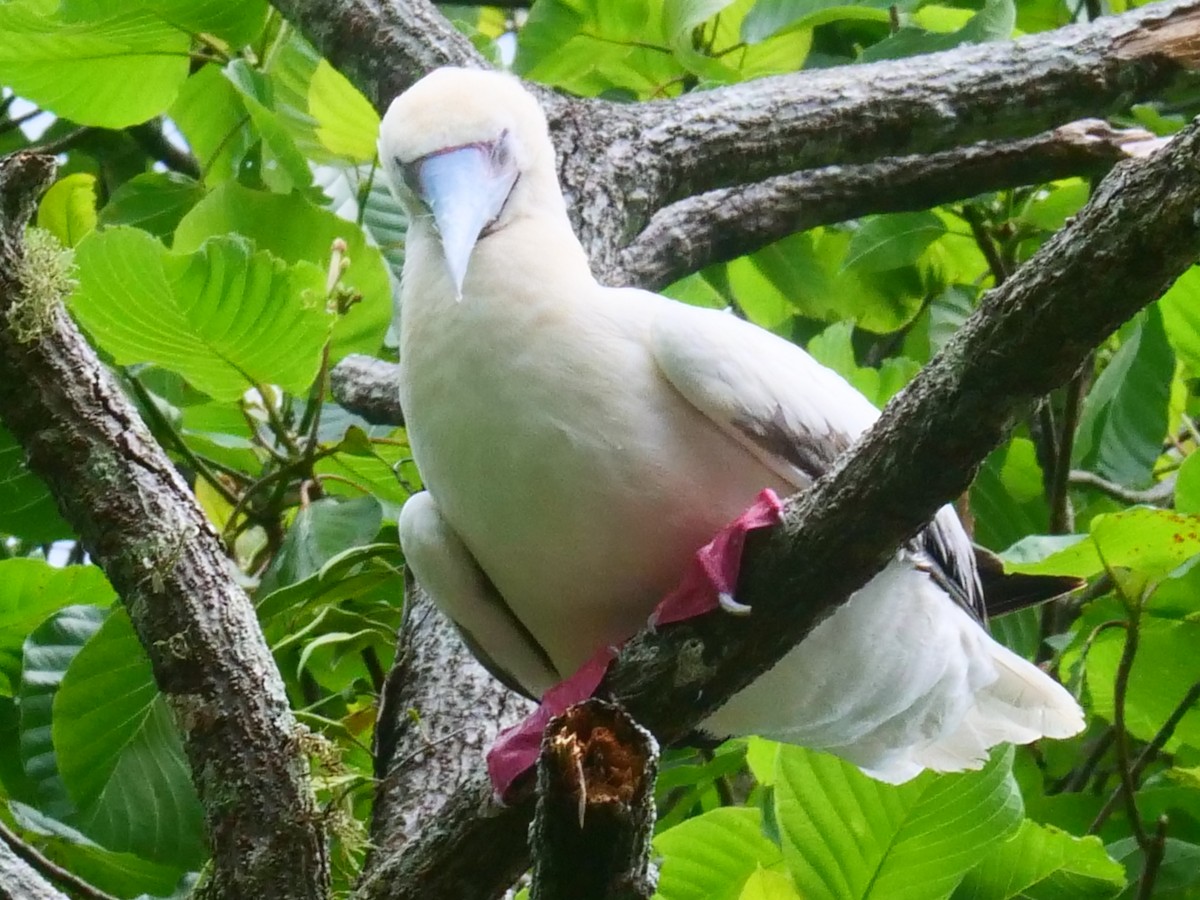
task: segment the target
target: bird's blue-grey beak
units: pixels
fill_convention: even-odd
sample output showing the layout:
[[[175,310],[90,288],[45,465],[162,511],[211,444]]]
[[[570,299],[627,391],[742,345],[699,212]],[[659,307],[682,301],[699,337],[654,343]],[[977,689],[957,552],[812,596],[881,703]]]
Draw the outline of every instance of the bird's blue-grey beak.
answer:
[[[499,144],[471,144],[434,153],[415,162],[415,189],[432,213],[442,243],[443,251],[458,299],[462,299],[462,289],[471,254],[480,234],[499,214],[516,180],[516,168]]]

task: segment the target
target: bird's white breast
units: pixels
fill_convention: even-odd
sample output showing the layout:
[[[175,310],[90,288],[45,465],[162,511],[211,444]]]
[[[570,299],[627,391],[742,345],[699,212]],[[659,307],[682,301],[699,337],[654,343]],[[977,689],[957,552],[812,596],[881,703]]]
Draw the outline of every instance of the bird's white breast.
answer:
[[[691,554],[750,503],[763,486],[780,486],[777,479],[682,399],[660,374],[647,348],[648,309],[634,309],[620,294],[606,292],[607,304],[566,296],[552,308],[522,290],[518,279],[505,303],[478,298],[468,288],[462,303],[414,303],[402,311],[402,399],[413,452],[425,482],[446,517],[509,604],[565,677],[602,645],[625,638],[642,626],[656,603],[677,583]]]

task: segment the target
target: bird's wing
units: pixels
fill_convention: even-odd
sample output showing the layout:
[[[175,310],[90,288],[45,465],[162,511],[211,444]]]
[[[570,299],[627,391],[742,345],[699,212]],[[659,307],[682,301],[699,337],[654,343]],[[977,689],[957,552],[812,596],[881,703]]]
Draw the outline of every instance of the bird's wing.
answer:
[[[838,455],[878,418],[878,410],[846,381],[793,344],[724,312],[697,308],[658,299],[651,328],[652,351],[659,368],[676,390],[691,404],[752,453],[773,472],[799,489],[806,488],[829,469]],[[987,621],[971,543],[952,509],[945,506],[909,546],[918,563],[961,606],[981,622]]]
[[[539,644],[516,617],[452,527],[443,518],[434,498],[426,491],[411,496],[402,509],[398,526],[406,563],[422,587],[442,612],[455,624],[472,652],[493,676],[510,688],[531,698],[559,680],[560,676]],[[502,668],[495,660],[504,660]]]
[[[676,390],[690,403],[784,480],[803,489],[823,474],[846,448],[878,417],[878,411],[856,390],[797,346],[727,313],[697,308],[656,298],[651,334],[652,351],[659,368]]]

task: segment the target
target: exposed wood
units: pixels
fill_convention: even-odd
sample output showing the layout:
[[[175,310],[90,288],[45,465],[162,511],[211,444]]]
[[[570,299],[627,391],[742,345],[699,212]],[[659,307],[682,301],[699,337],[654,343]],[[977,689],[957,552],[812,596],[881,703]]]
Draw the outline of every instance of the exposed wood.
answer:
[[[549,722],[544,734],[538,766],[537,807],[530,834],[534,863],[531,900],[648,900],[654,894],[656,878],[651,874],[650,857],[655,817],[654,791],[659,749],[653,737],[630,718],[619,706],[594,699],[577,704]]]

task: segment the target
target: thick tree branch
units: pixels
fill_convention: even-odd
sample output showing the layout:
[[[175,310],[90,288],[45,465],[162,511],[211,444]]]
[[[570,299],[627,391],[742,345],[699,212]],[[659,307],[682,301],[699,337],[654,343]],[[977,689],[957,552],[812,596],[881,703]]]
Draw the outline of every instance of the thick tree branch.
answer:
[[[898,545],[918,531],[940,505],[964,492],[979,462],[998,443],[1026,405],[1068,379],[1088,353],[1134,313],[1160,296],[1200,252],[1200,122],[1195,122],[1152,158],[1125,162],[1112,171],[1077,218],[987,299],[952,341],[885,410],[880,420],[811,491],[788,501],[784,525],[750,540],[738,597],[754,608],[744,619],[716,613],[636,637],[622,653],[604,686],[662,740],[679,739],[703,716],[763,672],[884,564]],[[496,897],[524,861],[505,860],[494,879],[465,886],[452,862],[490,853],[528,820],[529,800],[502,811],[492,807],[486,779],[466,784],[447,806],[457,811],[487,810],[487,817],[441,818],[404,855],[382,862],[363,897]]]
[[[23,233],[38,192],[53,176],[53,161],[24,152],[0,161],[0,417],[26,450],[30,468],[43,478],[92,559],[102,566],[123,601],[180,728],[196,786],[204,806],[215,871],[201,896],[215,898],[326,898],[329,876],[325,837],[308,776],[307,761],[283,685],[246,594],[235,584],[218,538],[188,488],[60,304],[64,278],[59,257],[42,241],[39,253],[30,252]]]
[[[1084,116],[1104,113],[1164,90],[1200,64],[1200,1],[1177,0],[1146,6],[1126,14],[1004,42],[964,46],[944,52],[881,62],[830,68],[753,81],[629,108],[638,121],[642,148],[652,155],[668,203],[705,190],[823,165],[867,162],[889,156],[934,152],[983,140],[1026,137]]]
[[[377,784],[370,835],[372,849],[364,867],[364,878],[370,879],[377,861],[394,856],[439,812],[455,789],[476,771],[477,764],[502,729],[517,723],[534,708],[524,697],[504,690],[479,663],[454,629],[410,578],[406,586],[404,617],[398,641],[397,662],[389,674],[379,707],[374,748]]]
[[[1139,129],[1117,130],[1100,119],[1072,123],[1028,139],[1004,142],[986,142],[929,155],[904,156],[856,166],[836,166],[779,176],[753,185],[715,190],[680,201],[656,213],[644,231],[620,253],[620,270],[609,277],[616,283],[630,283],[656,290],[709,264],[731,260],[793,233],[874,213],[916,211],[983,193],[1074,176],[1099,176],[1128,156],[1144,155],[1160,143],[1152,134]]]

